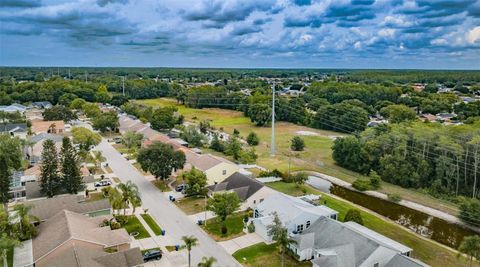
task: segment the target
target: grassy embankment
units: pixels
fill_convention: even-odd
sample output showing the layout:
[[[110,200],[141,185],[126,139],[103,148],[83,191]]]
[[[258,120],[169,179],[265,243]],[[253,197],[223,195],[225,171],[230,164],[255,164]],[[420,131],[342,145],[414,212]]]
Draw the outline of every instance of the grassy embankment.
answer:
[[[249,118],[245,117],[242,112],[215,108],[197,109],[188,108],[178,104],[172,99],[161,98],[157,99],[140,100],[136,102],[154,107],[161,106],[176,106],[181,114],[184,115],[186,121],[198,123],[203,120],[207,119],[211,121],[211,125],[218,129],[222,128],[226,133],[232,133],[234,129],[240,130],[240,136],[244,138],[252,131],[256,132],[262,142],[255,148],[259,157],[257,163],[261,166],[271,169],[277,168],[282,171],[288,171],[289,167],[289,155],[291,156],[290,165],[290,171],[310,170],[321,172],[341,179],[351,183],[357,179],[363,176],[345,169],[334,164],[331,148],[333,144],[333,137],[343,135],[335,132],[320,130],[297,125],[290,123],[280,122],[276,124],[276,148],[277,152],[275,157],[270,156],[271,127],[258,127],[251,123]],[[452,203],[437,199],[418,191],[402,188],[398,186],[386,183],[383,183],[382,188],[378,191],[388,194],[396,194],[401,195],[403,199],[419,203],[455,215],[458,213],[458,207]],[[293,154],[290,150],[290,140],[296,135],[298,131],[308,131],[317,134],[316,136],[303,136],[306,146],[305,151],[300,152]],[[208,150],[208,152],[217,153],[212,151]]]

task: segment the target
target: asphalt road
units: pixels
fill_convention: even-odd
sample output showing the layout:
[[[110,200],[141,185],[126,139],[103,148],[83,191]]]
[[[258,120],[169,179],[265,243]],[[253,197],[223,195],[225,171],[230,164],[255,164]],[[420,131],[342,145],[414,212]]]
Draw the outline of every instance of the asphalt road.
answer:
[[[187,235],[192,235],[198,238],[199,245],[192,249],[192,266],[196,266],[203,256],[214,256],[217,260],[216,266],[241,266],[223,247],[218,244],[194,223],[187,216],[165,197],[166,196],[144,178],[142,174],[131,164],[104,139],[96,149],[101,151],[104,157],[106,158],[109,165],[122,182],[130,180],[137,185],[141,194],[142,202],[142,208],[149,208],[149,214],[154,218],[173,240],[178,242],[178,244],[183,244],[181,237]]]

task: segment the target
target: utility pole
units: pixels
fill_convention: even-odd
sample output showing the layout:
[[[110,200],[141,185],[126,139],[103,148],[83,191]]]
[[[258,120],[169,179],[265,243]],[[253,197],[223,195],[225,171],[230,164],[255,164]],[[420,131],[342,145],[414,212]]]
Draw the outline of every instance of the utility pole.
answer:
[[[125,96],[125,76],[122,76],[122,88],[123,96]]]
[[[271,131],[271,156],[275,156],[275,83],[273,83],[272,90],[272,114]]]

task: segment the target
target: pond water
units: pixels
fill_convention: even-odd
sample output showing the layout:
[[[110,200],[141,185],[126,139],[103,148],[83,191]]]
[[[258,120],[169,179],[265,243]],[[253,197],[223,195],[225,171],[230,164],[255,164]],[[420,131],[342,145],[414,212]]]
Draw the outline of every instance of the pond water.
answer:
[[[396,203],[371,196],[336,185],[318,177],[310,177],[309,184],[321,191],[331,193],[356,204],[362,206],[388,218],[403,226],[408,228],[421,235],[453,248],[457,249],[464,236],[474,235],[478,233],[470,229],[457,224],[448,222],[444,220],[413,209],[400,205]]]

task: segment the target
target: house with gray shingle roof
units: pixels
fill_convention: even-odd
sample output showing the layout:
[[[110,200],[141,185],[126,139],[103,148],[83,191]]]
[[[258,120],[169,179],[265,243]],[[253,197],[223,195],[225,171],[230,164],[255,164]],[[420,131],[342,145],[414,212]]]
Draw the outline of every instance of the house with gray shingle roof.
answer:
[[[292,252],[297,255],[300,261],[307,260],[312,260],[313,267],[361,267],[365,266],[388,267],[396,266],[413,267],[421,267],[428,266],[420,262],[409,258],[412,249],[391,239],[377,233],[354,222],[343,223],[327,217],[321,217],[300,233],[292,234],[291,238],[297,242],[290,245]]]
[[[249,208],[253,208],[257,203],[261,203],[266,198],[270,195],[276,193],[276,191],[266,186],[252,178],[250,178],[239,172],[235,172],[223,181],[217,184],[212,185],[207,187],[209,195],[213,195],[214,193],[225,192],[235,192],[238,196],[240,200],[244,202],[241,206],[242,210]]]

